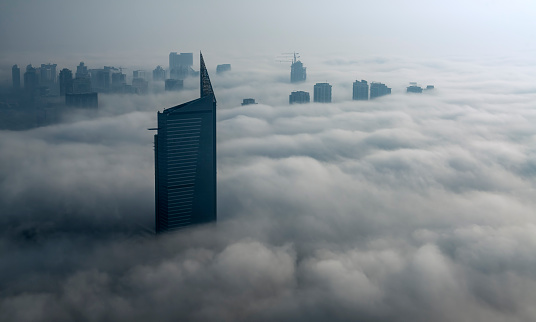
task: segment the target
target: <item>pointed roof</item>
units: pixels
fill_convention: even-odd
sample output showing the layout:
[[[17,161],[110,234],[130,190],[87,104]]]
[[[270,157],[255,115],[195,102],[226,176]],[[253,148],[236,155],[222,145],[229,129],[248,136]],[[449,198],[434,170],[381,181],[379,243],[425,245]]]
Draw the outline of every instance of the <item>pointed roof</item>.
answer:
[[[202,53],[200,51],[200,96],[203,97],[210,95],[214,95],[214,93],[210,80],[205,64]]]

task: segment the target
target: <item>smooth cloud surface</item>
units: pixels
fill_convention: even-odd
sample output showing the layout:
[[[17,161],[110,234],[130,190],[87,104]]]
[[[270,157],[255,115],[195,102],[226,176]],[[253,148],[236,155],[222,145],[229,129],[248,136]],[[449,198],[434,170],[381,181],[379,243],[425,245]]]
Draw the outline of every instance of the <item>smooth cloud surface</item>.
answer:
[[[218,141],[219,223],[153,238],[144,233],[153,221],[154,184],[152,134],[144,129],[155,125],[156,111],[196,96],[197,89],[186,90],[178,98],[168,94],[141,97],[103,96],[99,118],[77,118],[70,122],[23,132],[1,132],[0,183],[1,240],[0,319],[8,321],[111,321],[115,320],[196,321],[357,321],[533,321],[536,317],[533,300],[536,296],[536,239],[535,200],[536,151],[534,67],[527,61],[490,60],[477,62],[461,60],[418,62],[388,58],[373,60],[342,59],[318,62],[303,89],[312,91],[313,82],[328,80],[334,87],[334,104],[286,105],[292,86],[278,82],[277,71],[268,66],[254,75],[239,68],[229,74],[212,76],[219,104]],[[351,82],[357,79],[379,80],[393,86],[393,95],[369,102],[351,102]],[[418,75],[438,88],[430,95],[405,95],[402,87]],[[259,105],[237,106],[244,97],[256,97]]]

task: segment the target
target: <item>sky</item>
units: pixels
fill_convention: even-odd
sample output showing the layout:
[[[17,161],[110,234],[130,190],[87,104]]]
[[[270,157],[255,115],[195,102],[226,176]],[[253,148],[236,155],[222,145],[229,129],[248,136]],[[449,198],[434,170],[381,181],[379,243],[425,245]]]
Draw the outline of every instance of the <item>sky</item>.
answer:
[[[24,131],[0,131],[0,321],[253,321],[535,321],[536,194],[536,66],[532,39],[534,6],[530,1],[476,1],[435,4],[424,1],[329,2],[256,3],[243,1],[182,3],[39,1],[5,1],[0,4],[1,65],[54,62],[72,68],[82,59],[90,66],[122,64],[153,69],[158,63],[166,67],[168,51],[204,53],[218,103],[218,223],[154,237],[149,232],[154,219],[154,164],[152,128],[156,123],[156,111],[199,97],[198,79],[188,79],[182,92],[141,95],[99,95],[98,115],[70,114],[57,124]],[[333,104],[287,105],[291,90],[312,91],[314,83],[326,81],[333,85]],[[351,101],[352,82],[358,79],[383,82],[393,89],[392,95],[365,102]],[[306,83],[289,84],[289,65],[275,61],[279,53],[298,50],[307,69]],[[436,86],[435,91],[417,96],[404,93],[410,81]],[[214,72],[218,63],[232,63],[232,71],[221,76]],[[241,100],[254,97],[259,105],[240,106]]]

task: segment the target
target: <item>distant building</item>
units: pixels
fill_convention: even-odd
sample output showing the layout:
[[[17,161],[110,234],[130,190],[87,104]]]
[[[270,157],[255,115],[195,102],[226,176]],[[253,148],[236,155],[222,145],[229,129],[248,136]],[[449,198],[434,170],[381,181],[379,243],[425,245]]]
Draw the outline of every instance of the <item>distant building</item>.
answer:
[[[66,68],[65,68],[60,71],[59,76],[60,96],[63,96],[67,94],[73,93],[73,76],[72,71]]]
[[[168,79],[166,80],[165,81],[165,91],[177,91],[183,89],[184,85],[184,81],[183,80],[173,79]]]
[[[372,99],[386,95],[387,95],[391,94],[391,88],[390,88],[385,85],[386,84],[373,82],[370,86],[370,99]]]
[[[153,81],[165,81],[166,77],[166,72],[159,64],[153,71]]]
[[[231,64],[219,64],[221,65],[217,65],[217,69],[216,70],[218,74],[228,71],[232,70],[231,69]]]
[[[332,86],[328,83],[318,83],[314,85],[314,102],[325,103],[330,103],[332,100]]]
[[[302,82],[306,80],[306,67],[303,67],[303,63],[296,58],[296,53],[294,53],[294,58],[291,67],[291,83]]]
[[[19,90],[20,88],[20,69],[17,65],[13,65],[12,68],[12,79],[13,89],[15,90]]]
[[[353,100],[368,100],[369,98],[368,94],[369,92],[369,86],[367,82],[368,81],[363,80],[359,81],[356,80],[353,84]]]
[[[195,73],[192,68],[193,64],[193,53],[182,53],[178,54],[175,52],[171,52],[169,56],[169,63],[170,79],[184,79],[189,76]]]
[[[111,85],[112,91],[117,93],[118,92],[123,93],[127,82],[126,81],[126,74],[125,74],[120,71],[119,72],[115,72],[111,74]]]
[[[299,103],[300,104],[305,103],[309,103],[310,101],[310,96],[308,92],[302,91],[294,91],[296,92],[292,92],[289,96],[289,104]]]
[[[89,72],[87,66],[85,66],[84,62],[79,62],[81,63],[77,66],[77,70],[75,76],[77,78],[87,77],[88,78],[90,77]]]
[[[78,77],[73,80],[73,93],[87,93],[92,92],[91,79],[87,77]]]
[[[137,70],[133,71],[133,78],[140,78],[144,79],[148,78],[145,76],[147,76],[145,71],[143,70]]]
[[[132,87],[134,87],[135,88],[137,93],[140,94],[147,94],[148,90],[148,81],[147,81],[143,78],[133,78],[132,83]]]
[[[43,85],[51,87],[55,82],[56,84],[56,76],[57,78],[56,70],[57,64],[41,64],[40,73],[40,83]]]
[[[90,69],[91,81],[92,89],[97,92],[103,92],[105,93],[110,91],[111,87],[111,81],[112,73],[117,69],[113,67],[105,66],[101,69]]]
[[[424,89],[428,91],[430,90],[434,90],[435,89],[434,85],[426,85],[428,86]]]
[[[200,98],[166,109],[157,114],[158,124],[157,133],[154,137],[155,165],[155,230],[157,234],[193,225],[217,221],[217,204],[216,115],[216,100],[202,55],[200,55]]]
[[[419,86],[415,85],[411,85],[407,87],[407,93],[422,93],[423,89]]]
[[[86,108],[98,108],[98,93],[94,92],[89,93],[71,93],[65,95],[65,102],[67,106],[79,107]]]
[[[247,105],[258,104],[254,101],[256,100],[252,98],[245,98],[241,104],[243,106]]]
[[[39,76],[36,68],[35,68],[30,64],[26,66],[26,71],[24,74],[24,88],[29,94],[33,95],[38,93],[39,87]]]

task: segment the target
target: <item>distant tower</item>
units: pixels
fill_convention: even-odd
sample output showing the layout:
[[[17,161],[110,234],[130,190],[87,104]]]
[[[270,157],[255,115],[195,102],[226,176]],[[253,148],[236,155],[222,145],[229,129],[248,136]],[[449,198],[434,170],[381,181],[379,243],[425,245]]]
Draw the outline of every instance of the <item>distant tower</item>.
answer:
[[[73,93],[73,76],[72,71],[66,68],[65,68],[60,71],[59,75],[60,95],[60,96],[64,96],[64,95]]]
[[[353,84],[353,100],[368,100],[369,85],[368,85],[367,81],[363,80],[359,81],[356,80]]]
[[[157,133],[154,137],[155,159],[155,179],[156,183],[155,200],[155,226],[156,234],[192,225],[216,221],[217,217],[216,172],[216,100],[203,58],[200,53],[200,98],[166,109],[157,114],[158,124]]]
[[[37,72],[37,69],[33,67],[30,63],[26,68],[26,72],[24,74],[24,87],[27,92],[31,94],[36,94],[37,91],[39,87],[39,76]]]
[[[301,61],[297,60],[296,53],[294,53],[294,58],[292,62],[291,69],[291,83],[302,82],[306,80],[306,69]]]
[[[80,78],[85,77],[89,78],[90,76],[88,71],[87,66],[84,65],[84,62],[79,62],[81,63],[77,66],[77,70],[75,76],[77,77],[75,78]]]
[[[370,98],[373,99],[382,96],[391,94],[391,88],[390,88],[385,85],[386,84],[373,82],[370,87]]]
[[[328,83],[318,83],[314,85],[314,102],[325,103],[331,103],[332,97],[332,86]]]
[[[297,103],[300,104],[305,103],[309,103],[310,101],[310,96],[308,92],[302,91],[294,91],[296,92],[292,92],[289,96],[289,104],[293,104]]]
[[[423,89],[415,83],[410,83],[410,86],[407,87],[407,93],[422,93]]]
[[[13,65],[12,68],[12,77],[13,89],[15,90],[19,90],[20,88],[20,69],[17,65]]]
[[[183,79],[191,75],[193,71],[192,67],[193,65],[193,53],[182,53],[178,54],[175,52],[171,52],[169,55],[169,63],[170,79]]]
[[[164,81],[166,78],[166,72],[159,64],[153,71],[153,81]]]

